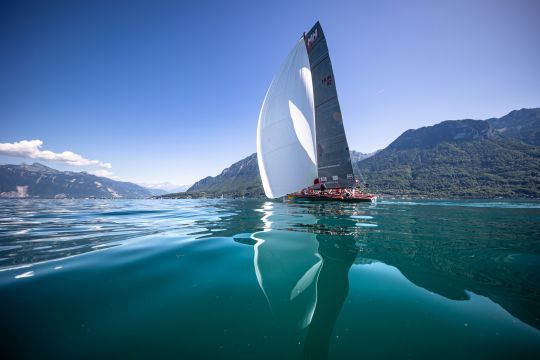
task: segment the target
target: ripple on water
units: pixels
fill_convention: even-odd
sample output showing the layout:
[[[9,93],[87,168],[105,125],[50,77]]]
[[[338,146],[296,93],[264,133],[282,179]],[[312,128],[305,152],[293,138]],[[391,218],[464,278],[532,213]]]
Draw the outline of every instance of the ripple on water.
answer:
[[[2,200],[0,211],[0,257],[4,260],[0,263],[0,268],[17,267],[81,254],[123,244],[153,234],[175,233],[180,234],[206,230],[201,224],[209,222],[219,223],[223,217],[229,217],[233,214],[230,207],[220,205],[213,202],[166,202],[126,200],[109,201],[105,200],[36,200],[32,201]],[[214,232],[223,231],[215,228]]]
[[[444,201],[384,202],[376,205],[327,203],[286,203],[255,200],[139,201],[124,200],[106,201],[0,201],[0,287],[7,310],[3,319],[23,343],[29,343],[30,358],[44,355],[53,348],[61,351],[94,348],[133,357],[147,358],[154,355],[157,344],[164,353],[185,355],[190,344],[194,353],[209,358],[235,357],[246,339],[257,349],[250,358],[276,348],[267,358],[288,357],[289,352],[273,340],[286,333],[273,317],[289,320],[313,314],[313,324],[325,323],[321,333],[331,334],[331,358],[355,358],[360,338],[364,357],[394,358],[407,353],[413,358],[468,357],[489,357],[485,349],[513,344],[515,348],[493,350],[494,356],[523,358],[511,351],[539,345],[540,226],[540,213],[537,207],[519,208],[494,203],[495,207],[482,207],[484,202]],[[135,343],[149,344],[148,353],[128,353]],[[229,353],[213,352],[211,347],[224,344],[235,350]],[[288,341],[296,350],[305,345],[304,336],[298,341]],[[169,337],[167,344],[159,343],[163,337]],[[105,345],[95,339],[109,339]],[[313,329],[305,327],[301,336]]]
[[[382,200],[378,202],[381,205],[394,205],[417,206],[439,206],[462,207],[491,208],[518,209],[536,209],[540,208],[540,204],[536,201],[484,201],[462,200],[449,201],[443,200],[423,200],[415,201],[393,200]]]
[[[370,223],[366,223],[358,222],[360,223],[356,223],[356,226],[363,227],[378,227],[378,225],[376,224]]]

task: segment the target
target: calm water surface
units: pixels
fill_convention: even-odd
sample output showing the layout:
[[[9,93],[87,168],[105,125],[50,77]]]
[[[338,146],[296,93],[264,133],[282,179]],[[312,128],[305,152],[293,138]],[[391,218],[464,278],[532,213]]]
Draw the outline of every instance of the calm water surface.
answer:
[[[315,359],[448,358],[540,358],[540,202],[438,201],[382,201],[377,204],[289,203],[248,200],[148,200],[134,201],[80,200],[52,201],[0,200],[0,313],[3,358],[201,358]]]

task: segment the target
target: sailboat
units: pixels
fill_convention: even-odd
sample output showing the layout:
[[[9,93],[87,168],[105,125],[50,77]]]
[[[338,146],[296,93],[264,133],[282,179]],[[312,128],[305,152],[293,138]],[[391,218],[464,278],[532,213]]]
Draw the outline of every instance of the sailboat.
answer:
[[[260,111],[257,130],[257,155],[260,174],[266,196],[271,199],[287,196],[292,199],[348,201],[376,201],[376,196],[366,192],[367,185],[362,186],[359,180],[355,179],[338,99],[333,72],[326,40],[321,26],[318,21],[309,32],[303,34],[288,56],[270,85]]]

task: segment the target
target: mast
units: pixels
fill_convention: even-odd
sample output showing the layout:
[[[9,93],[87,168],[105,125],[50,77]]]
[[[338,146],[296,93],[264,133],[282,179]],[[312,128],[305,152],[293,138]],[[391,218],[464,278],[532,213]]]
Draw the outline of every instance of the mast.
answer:
[[[335,79],[330,59],[326,40],[321,26],[318,21],[309,32],[303,36],[308,54],[313,85],[316,132],[316,149],[319,181],[323,182],[327,187],[336,188],[341,188],[353,186],[354,178],[348,145],[342,120],[342,116],[336,90]]]

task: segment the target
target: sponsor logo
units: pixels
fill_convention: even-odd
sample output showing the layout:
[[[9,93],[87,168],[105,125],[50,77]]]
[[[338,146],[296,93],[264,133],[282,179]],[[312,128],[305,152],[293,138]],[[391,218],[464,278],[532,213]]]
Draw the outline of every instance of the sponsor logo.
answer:
[[[318,36],[318,28],[316,28],[314,32],[310,34],[307,40],[307,45],[308,49],[312,49],[311,48],[316,40],[317,40]]]
[[[322,80],[322,84],[328,87],[332,85],[333,83],[332,75],[328,74],[329,75],[324,76]]]

